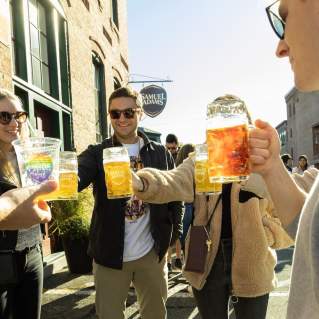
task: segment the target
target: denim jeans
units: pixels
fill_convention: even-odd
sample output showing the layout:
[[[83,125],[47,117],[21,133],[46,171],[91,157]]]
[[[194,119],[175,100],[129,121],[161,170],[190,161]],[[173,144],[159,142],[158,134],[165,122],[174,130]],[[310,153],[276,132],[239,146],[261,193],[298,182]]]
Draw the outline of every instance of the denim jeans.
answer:
[[[185,241],[189,228],[192,223],[193,219],[193,203],[185,203],[184,206],[185,208],[183,218],[183,232],[181,236],[180,235],[180,240],[183,251],[185,246]]]
[[[222,239],[213,265],[202,290],[193,289],[194,296],[202,319],[228,319],[228,307],[229,301],[232,302],[236,316],[236,319],[264,319],[266,316],[269,294],[257,297],[248,298],[231,296],[231,275],[232,243],[232,239]]]
[[[18,283],[13,286],[0,286],[0,319],[19,319],[23,318],[34,319],[40,319],[41,301],[43,282],[43,265],[40,245],[37,245],[29,250],[28,249],[21,252],[15,252],[17,260]]]

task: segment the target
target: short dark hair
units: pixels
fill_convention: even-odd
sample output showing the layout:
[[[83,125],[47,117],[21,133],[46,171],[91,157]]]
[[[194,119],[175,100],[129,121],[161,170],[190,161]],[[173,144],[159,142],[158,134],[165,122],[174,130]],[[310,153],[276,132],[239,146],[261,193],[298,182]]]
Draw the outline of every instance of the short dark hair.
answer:
[[[292,159],[292,156],[289,154],[288,153],[281,155],[281,158],[285,165],[286,164],[287,164],[289,159]]]
[[[168,134],[166,137],[166,143],[174,143],[178,144],[178,139],[176,135],[174,134]]]
[[[143,107],[143,102],[142,97],[140,93],[132,89],[131,87],[127,86],[125,87],[121,87],[113,91],[109,98],[109,106],[113,100],[116,98],[125,97],[131,98],[134,100],[137,107],[142,109]]]

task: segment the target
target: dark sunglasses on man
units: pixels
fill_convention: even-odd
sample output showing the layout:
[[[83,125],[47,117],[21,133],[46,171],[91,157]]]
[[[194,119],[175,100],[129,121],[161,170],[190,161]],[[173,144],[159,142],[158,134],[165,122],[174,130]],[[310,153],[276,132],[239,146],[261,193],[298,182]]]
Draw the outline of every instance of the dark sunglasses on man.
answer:
[[[266,8],[266,12],[270,23],[272,28],[278,37],[282,40],[284,39],[285,28],[285,24],[284,20],[280,17],[279,10],[280,0],[278,0],[276,1]]]
[[[109,116],[110,114],[111,119],[120,119],[122,113],[126,119],[132,119],[134,117],[135,113],[139,111],[141,109],[133,108],[128,108],[123,110],[118,110],[114,109],[109,111]]]
[[[15,121],[21,124],[27,121],[28,113],[23,111],[19,112],[12,113],[4,111],[3,111],[1,112],[0,113],[0,123],[4,125],[8,125],[12,120],[13,119],[15,119]]]

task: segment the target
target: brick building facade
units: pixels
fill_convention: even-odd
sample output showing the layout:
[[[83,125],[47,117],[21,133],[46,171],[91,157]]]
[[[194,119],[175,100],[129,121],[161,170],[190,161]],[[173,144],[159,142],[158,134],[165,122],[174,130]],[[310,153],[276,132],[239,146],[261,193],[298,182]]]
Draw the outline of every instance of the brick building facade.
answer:
[[[29,113],[31,125],[42,134],[62,139],[64,150],[75,148],[79,153],[89,144],[97,142],[109,135],[110,129],[107,119],[107,99],[114,89],[122,84],[126,84],[128,80],[128,52],[126,0],[0,0],[0,87],[11,89],[20,97]]]

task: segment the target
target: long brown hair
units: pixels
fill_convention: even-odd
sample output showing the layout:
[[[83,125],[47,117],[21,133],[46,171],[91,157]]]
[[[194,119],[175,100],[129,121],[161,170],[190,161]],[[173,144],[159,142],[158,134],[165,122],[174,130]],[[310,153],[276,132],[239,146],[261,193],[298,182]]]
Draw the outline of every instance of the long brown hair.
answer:
[[[3,149],[2,143],[0,140],[0,176],[5,178],[17,185],[19,185],[19,175],[15,166],[8,158],[8,156],[7,152]],[[5,89],[0,89],[0,101],[6,99],[13,103],[17,104],[23,109],[22,101],[20,100],[21,99],[9,91]],[[25,138],[30,135],[29,134],[27,123],[23,123],[21,127],[20,134],[20,138]]]
[[[178,166],[188,157],[189,153],[194,152],[195,148],[194,144],[185,144],[179,149],[176,161],[176,166]]]

